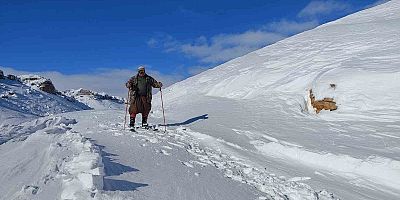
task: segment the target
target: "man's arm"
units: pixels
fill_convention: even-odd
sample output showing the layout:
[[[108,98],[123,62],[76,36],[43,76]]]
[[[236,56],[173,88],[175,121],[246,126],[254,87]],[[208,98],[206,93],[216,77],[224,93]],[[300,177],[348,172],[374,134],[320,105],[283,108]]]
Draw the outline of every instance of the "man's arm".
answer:
[[[135,76],[131,77],[126,83],[126,87],[129,89],[132,89],[133,88],[133,84]]]
[[[151,83],[152,87],[156,88],[160,88],[164,85],[160,82],[158,82],[158,81],[151,77]]]

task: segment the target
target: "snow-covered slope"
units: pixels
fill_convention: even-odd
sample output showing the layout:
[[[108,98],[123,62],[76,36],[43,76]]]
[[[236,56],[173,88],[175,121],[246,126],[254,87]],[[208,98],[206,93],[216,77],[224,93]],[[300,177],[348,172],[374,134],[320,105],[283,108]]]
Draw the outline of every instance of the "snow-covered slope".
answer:
[[[91,141],[85,138],[79,133],[70,131],[70,125],[77,123],[76,120],[68,119],[64,117],[45,117],[29,122],[20,124],[6,131],[12,132],[17,130],[21,134],[13,139],[13,141],[5,143],[0,146],[0,169],[1,173],[0,178],[2,182],[0,186],[0,199],[9,200],[19,199],[23,200],[32,199],[90,199],[94,193],[103,188],[103,183],[104,167],[101,158],[100,152],[98,147],[93,145]]]
[[[84,89],[81,88],[77,90],[68,90],[63,92],[64,95],[71,97],[82,103],[83,103],[94,109],[98,110],[105,109],[122,109],[124,106],[124,99],[115,96],[111,96],[107,94],[103,93],[99,93]]]
[[[4,125],[16,124],[22,121],[24,121],[41,116],[45,116],[59,113],[90,109],[88,106],[64,95],[58,94],[49,94],[38,89],[38,85],[34,83],[30,83],[26,84],[18,80],[0,79],[0,127]]]
[[[255,99],[277,93],[290,95],[287,99],[288,107],[294,103],[300,104],[302,108],[309,89],[313,89],[317,98],[328,97],[335,97],[340,108],[334,117],[357,116],[363,119],[371,117],[375,118],[396,119],[400,110],[400,106],[397,102],[400,97],[400,88],[398,87],[400,78],[400,43],[399,36],[400,6],[398,1],[393,1],[383,5],[357,13],[339,20],[321,26],[313,30],[305,32],[231,61],[174,85],[169,89],[168,98],[172,100],[181,98],[183,96],[197,95],[229,98],[237,100]],[[336,85],[335,91],[329,87],[331,83]],[[296,111],[301,111],[299,106]]]
[[[400,76],[400,0],[393,0],[385,4],[360,12],[287,39],[234,60],[169,87],[163,91],[167,123],[167,132],[139,130],[135,133],[124,130],[124,109],[107,110],[102,103],[99,110],[93,110],[63,113],[13,125],[6,123],[0,129],[4,143],[0,145],[0,199],[183,199],[277,199],[281,200],[372,199],[397,200],[400,194],[400,108],[398,104]],[[60,96],[51,96],[15,81],[1,80],[1,93],[6,96],[0,103],[2,118],[13,122],[12,116],[25,118],[73,110],[74,106]],[[337,111],[326,111],[316,114],[310,105],[308,93],[311,88],[317,99],[333,96],[338,106]],[[154,95],[150,123],[163,123],[160,95]],[[85,97],[71,90],[68,94],[89,103],[93,100],[91,94]]]
[[[228,62],[224,64],[178,83],[164,90],[164,96],[167,118],[175,123],[169,123],[169,128],[180,125],[189,126],[191,134],[205,145],[236,158],[258,170],[265,169],[264,173],[252,174],[242,173],[240,169],[235,174],[241,181],[259,186],[263,185],[266,178],[271,177],[269,173],[285,176],[283,180],[306,183],[317,189],[324,188],[345,199],[397,199],[400,195],[400,86],[400,0],[393,0],[379,6],[353,14],[342,19],[326,24]],[[333,96],[339,108],[335,111],[326,111],[316,114],[309,102],[309,89],[312,89],[317,99]],[[162,115],[159,102],[152,105],[157,109],[152,116],[160,119]],[[277,188],[272,186],[262,191],[274,195]]]

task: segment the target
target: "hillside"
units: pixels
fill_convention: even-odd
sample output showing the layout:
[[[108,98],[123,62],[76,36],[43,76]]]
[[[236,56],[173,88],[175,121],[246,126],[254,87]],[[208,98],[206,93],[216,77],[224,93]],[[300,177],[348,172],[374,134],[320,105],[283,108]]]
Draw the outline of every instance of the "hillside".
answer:
[[[1,111],[0,116],[0,127],[4,125],[17,124],[23,121],[39,117],[57,114],[60,113],[90,109],[88,106],[73,99],[59,93],[49,93],[39,90],[39,84],[48,80],[45,78],[33,75],[25,75],[27,76],[22,76],[16,80],[11,80],[7,78],[0,79],[0,107]],[[30,77],[36,81],[24,82],[19,80]]]
[[[243,173],[239,170],[234,170],[222,168],[227,176],[258,187],[263,185],[265,179],[281,176],[311,185],[315,188],[326,188],[342,199],[396,199],[400,194],[400,160],[400,125],[400,107],[397,102],[400,97],[400,39],[400,1],[391,1],[384,4],[346,17],[284,40],[236,59],[175,84],[164,91],[167,119],[176,121],[169,126],[184,125],[192,129],[188,133],[199,139],[202,144],[247,163],[257,171]],[[334,111],[323,110],[318,115],[310,104],[309,92],[311,88],[316,99],[333,98],[339,108]],[[160,109],[153,116],[162,117]]]
[[[87,199],[103,200],[116,199],[154,199],[173,200],[202,199],[315,200],[352,199],[373,200],[379,199],[397,200],[400,194],[400,107],[397,102],[400,97],[400,0],[393,0],[384,4],[362,11],[302,33],[233,60],[180,82],[162,90],[167,124],[164,132],[160,93],[154,94],[149,123],[160,130],[137,129],[134,133],[126,129],[123,99],[83,89],[61,92],[53,90],[47,78],[32,76],[22,77],[24,84],[17,80],[1,79],[0,120],[0,187],[0,199],[76,200]],[[318,103],[338,106],[331,109],[318,111],[314,108]],[[42,83],[55,94],[44,92]]]

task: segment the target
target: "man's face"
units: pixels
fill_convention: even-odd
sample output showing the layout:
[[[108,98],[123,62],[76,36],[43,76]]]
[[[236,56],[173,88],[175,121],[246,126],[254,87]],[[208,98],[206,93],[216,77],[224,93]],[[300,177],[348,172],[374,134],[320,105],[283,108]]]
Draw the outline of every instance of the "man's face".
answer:
[[[142,76],[142,78],[145,74],[145,70],[142,70],[142,69],[138,71],[139,76]]]

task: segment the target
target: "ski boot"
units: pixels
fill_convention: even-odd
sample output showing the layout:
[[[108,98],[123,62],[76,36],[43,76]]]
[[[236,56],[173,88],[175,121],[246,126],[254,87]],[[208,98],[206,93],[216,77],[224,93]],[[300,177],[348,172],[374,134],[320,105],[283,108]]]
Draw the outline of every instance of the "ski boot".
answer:
[[[136,131],[135,128],[135,118],[132,118],[131,116],[129,125],[130,131],[135,132]]]
[[[147,117],[143,117],[142,120],[142,128],[144,129],[148,129],[149,128],[149,124],[147,122]]]

